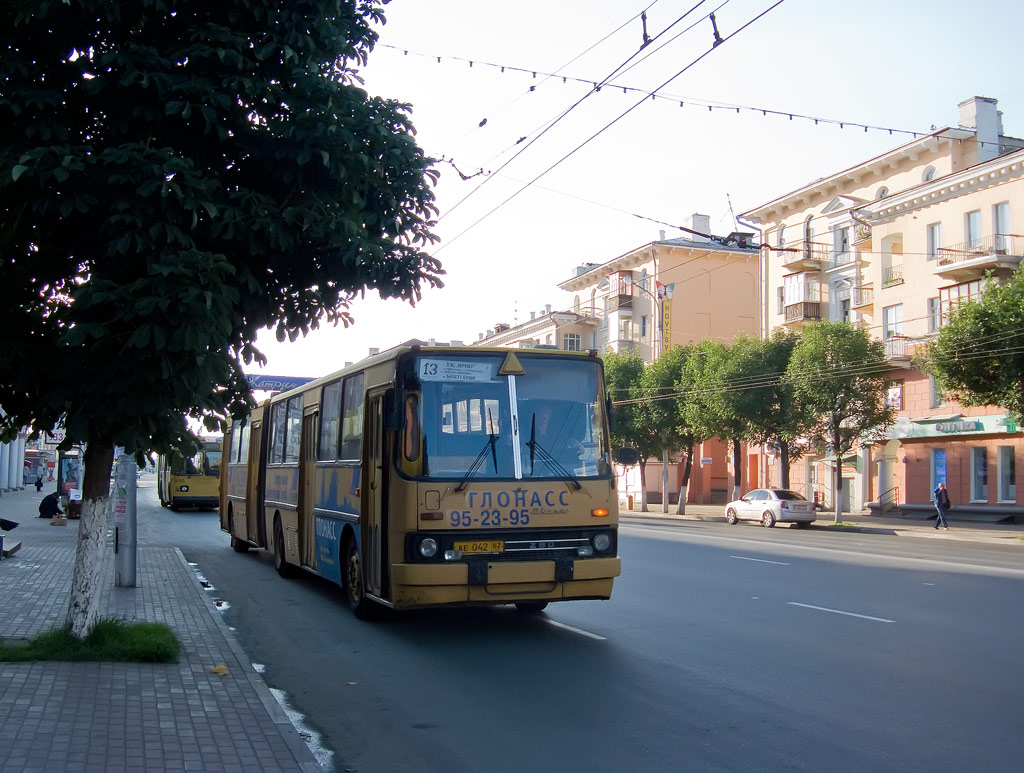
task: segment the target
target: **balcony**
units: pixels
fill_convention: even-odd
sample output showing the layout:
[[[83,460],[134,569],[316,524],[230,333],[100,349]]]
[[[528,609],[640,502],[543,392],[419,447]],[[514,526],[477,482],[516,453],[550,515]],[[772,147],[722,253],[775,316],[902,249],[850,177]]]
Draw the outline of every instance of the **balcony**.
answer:
[[[873,291],[873,287],[869,286],[855,287],[851,289],[851,308],[855,309],[859,309],[873,306],[874,300]]]
[[[806,271],[817,271],[826,266],[830,258],[830,250],[820,245],[805,241],[799,247],[789,248],[781,253],[781,260],[783,269],[791,273]]]
[[[885,288],[903,284],[904,280],[903,270],[904,268],[902,264],[897,265],[893,265],[883,268],[883,273],[881,287]]]
[[[858,226],[855,231],[853,240],[853,244],[857,245],[863,250],[870,250],[871,248],[872,237],[871,228],[864,226]]]
[[[786,324],[809,321],[816,321],[821,319],[821,302],[816,302],[806,301],[786,306],[784,310]]]
[[[911,348],[908,344],[908,340],[906,336],[897,334],[890,337],[884,341],[886,358],[890,364],[902,367],[909,367],[911,362]]]
[[[1000,275],[1008,275],[1016,271],[1024,257],[1024,235],[996,234],[980,239],[938,249],[935,273],[944,278],[957,281],[980,278],[990,271]]]

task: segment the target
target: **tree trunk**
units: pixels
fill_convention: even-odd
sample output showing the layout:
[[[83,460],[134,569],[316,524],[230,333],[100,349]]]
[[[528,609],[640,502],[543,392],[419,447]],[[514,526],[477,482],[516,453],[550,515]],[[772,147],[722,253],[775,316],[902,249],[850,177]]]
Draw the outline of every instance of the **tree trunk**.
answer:
[[[733,500],[739,499],[742,495],[743,477],[741,463],[742,461],[741,442],[738,438],[733,441],[734,487]]]
[[[834,522],[838,524],[841,520],[842,510],[842,466],[841,457],[837,454],[835,464],[834,493],[835,498],[834,509],[835,513]]]
[[[780,451],[779,455],[780,463],[780,487],[786,489],[790,489],[790,469],[789,446],[788,441],[781,441],[778,443]]]
[[[692,468],[693,448],[694,444],[691,440],[685,449],[686,453],[686,458],[683,475],[680,483],[679,492],[679,496],[676,513],[681,515],[685,513],[685,506],[687,497],[688,483]]]
[[[84,472],[82,491],[83,497],[78,531],[79,537],[77,545],[66,624],[70,626],[72,635],[80,639],[85,637],[96,622],[95,600],[98,592],[99,576],[106,531],[111,471],[113,460],[113,444],[92,442],[86,446],[83,456]]]
[[[639,463],[640,470],[641,504],[641,512],[648,512],[647,494],[645,482],[646,472],[646,460],[642,457]]]

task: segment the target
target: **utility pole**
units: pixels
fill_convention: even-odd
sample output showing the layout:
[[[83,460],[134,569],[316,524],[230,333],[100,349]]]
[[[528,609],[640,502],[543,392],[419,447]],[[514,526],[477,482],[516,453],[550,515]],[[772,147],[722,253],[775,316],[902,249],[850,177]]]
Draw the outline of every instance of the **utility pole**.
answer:
[[[137,508],[136,466],[133,459],[126,454],[121,454],[117,461],[113,501],[115,526],[114,535],[115,567],[115,587],[136,588]]]

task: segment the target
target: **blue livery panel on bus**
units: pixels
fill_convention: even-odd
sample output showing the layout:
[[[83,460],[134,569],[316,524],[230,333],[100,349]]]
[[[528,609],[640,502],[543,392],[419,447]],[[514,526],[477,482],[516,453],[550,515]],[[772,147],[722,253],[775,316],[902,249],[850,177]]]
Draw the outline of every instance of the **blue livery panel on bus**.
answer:
[[[316,565],[317,574],[336,583],[341,583],[341,564],[340,543],[343,527],[343,522],[337,518],[317,515],[315,519],[315,531]]]

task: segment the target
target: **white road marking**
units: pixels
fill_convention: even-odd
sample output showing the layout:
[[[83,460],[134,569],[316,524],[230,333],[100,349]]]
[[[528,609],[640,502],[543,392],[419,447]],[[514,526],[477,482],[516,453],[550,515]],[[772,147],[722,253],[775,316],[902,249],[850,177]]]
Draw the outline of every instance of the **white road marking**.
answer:
[[[842,615],[885,623],[894,623],[898,621],[888,619],[859,614],[845,611],[828,608],[790,601],[787,604],[800,607]]]
[[[605,637],[571,626],[559,622],[551,619],[547,619],[547,622],[551,625],[561,628],[565,630],[585,636],[593,639],[602,641],[607,640]]]
[[[777,561],[754,558],[734,555],[730,555],[729,558],[743,560],[779,565],[788,566],[790,565],[790,563]]]
[[[806,545],[797,543],[767,542],[737,537],[729,537],[688,529],[684,531],[653,527],[645,527],[620,524],[620,533],[627,533],[638,538],[654,538],[667,537],[682,542],[690,540],[695,541],[737,543],[762,549],[769,547],[801,554],[822,554],[850,562],[854,559],[866,559],[882,564],[893,564],[943,570],[957,570],[982,574],[1018,577],[1024,576],[1024,569],[976,564],[938,559],[928,559],[882,553],[870,553],[862,551]]]

